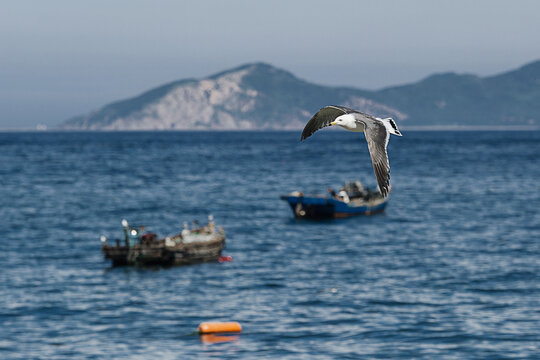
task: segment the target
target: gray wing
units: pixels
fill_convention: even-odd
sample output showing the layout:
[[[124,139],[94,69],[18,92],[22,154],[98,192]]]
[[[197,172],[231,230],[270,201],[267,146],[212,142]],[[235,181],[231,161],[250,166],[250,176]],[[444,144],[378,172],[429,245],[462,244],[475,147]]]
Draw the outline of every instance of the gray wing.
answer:
[[[390,169],[387,152],[386,150],[389,138],[389,133],[383,123],[376,120],[374,121],[370,121],[366,123],[365,136],[367,141],[374,170],[381,194],[385,197],[388,195],[390,184]]]
[[[306,125],[302,133],[301,137],[301,141],[311,136],[313,133],[322,128],[329,126],[331,122],[335,120],[338,117],[345,114],[357,112],[355,110],[341,106],[331,105],[322,108],[312,117]]]

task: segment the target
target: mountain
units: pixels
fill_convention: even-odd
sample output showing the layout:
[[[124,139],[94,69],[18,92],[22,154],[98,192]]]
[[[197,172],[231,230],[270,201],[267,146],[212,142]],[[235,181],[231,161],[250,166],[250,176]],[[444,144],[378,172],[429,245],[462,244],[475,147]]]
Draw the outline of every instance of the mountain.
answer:
[[[253,63],[214,75],[202,80],[189,79],[174,82],[149,91],[139,96],[110,104],[95,112],[73,118],[60,125],[64,129],[107,130],[228,129],[300,129],[314,112],[326,104],[337,103],[358,107],[370,112],[381,113],[397,117],[407,116],[398,111],[363,97],[361,90],[346,88],[336,88],[312,84],[298,78],[288,72],[263,63]]]
[[[248,64],[201,79],[188,79],[176,81],[151,90],[133,98],[112,103],[90,114],[75,117],[60,124],[59,128],[71,130],[170,130],[207,129],[218,130],[241,129],[301,129],[312,115],[324,105],[341,104],[382,117],[393,117],[404,125],[474,125],[540,125],[540,60],[509,72],[488,77],[450,73],[432,75],[416,83],[371,91],[347,87],[333,87],[314,84],[298,78],[289,72],[264,63]]]
[[[433,75],[419,82],[408,85],[393,87],[374,92],[368,97],[405,112],[409,115],[411,125],[540,125],[540,60],[513,71],[490,77],[480,77],[473,75],[461,75],[450,73]]]

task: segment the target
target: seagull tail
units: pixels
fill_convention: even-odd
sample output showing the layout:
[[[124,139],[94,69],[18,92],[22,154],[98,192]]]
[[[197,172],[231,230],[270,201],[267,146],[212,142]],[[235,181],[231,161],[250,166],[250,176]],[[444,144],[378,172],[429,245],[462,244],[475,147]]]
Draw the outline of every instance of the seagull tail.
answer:
[[[398,136],[402,136],[402,135],[397,126],[395,122],[392,118],[384,118],[386,119],[381,119],[383,123],[389,132],[390,133]]]

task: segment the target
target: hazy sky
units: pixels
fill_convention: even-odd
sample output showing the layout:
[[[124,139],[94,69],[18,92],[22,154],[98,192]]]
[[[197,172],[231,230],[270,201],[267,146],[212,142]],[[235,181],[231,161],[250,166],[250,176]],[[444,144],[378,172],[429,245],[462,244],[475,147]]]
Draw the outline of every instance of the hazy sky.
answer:
[[[52,126],[72,116],[88,112],[115,100],[130,97],[167,82],[188,77],[202,77],[249,62],[264,61],[285,69],[306,80],[326,85],[346,85],[371,89],[419,80],[432,73],[452,71],[489,75],[509,70],[540,58],[540,1],[444,1],[426,0],[404,1],[314,1],[233,1],[148,1],[126,0],[88,1],[56,0],[40,1],[8,0],[2,2],[0,14],[0,128],[32,128],[41,123]]]

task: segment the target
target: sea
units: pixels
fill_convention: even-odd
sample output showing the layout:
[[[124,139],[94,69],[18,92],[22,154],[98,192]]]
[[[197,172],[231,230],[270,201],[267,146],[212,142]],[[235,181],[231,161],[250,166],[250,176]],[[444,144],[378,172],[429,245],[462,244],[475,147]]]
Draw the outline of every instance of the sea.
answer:
[[[326,221],[297,220],[280,195],[295,191],[325,194],[329,185],[337,190],[346,180],[360,180],[367,188],[377,186],[364,135],[337,130],[321,130],[302,143],[298,132],[2,132],[0,140],[0,359],[540,359],[540,131],[403,131],[403,137],[392,136],[388,147],[392,188],[385,214]],[[163,236],[179,233],[184,222],[206,223],[210,214],[227,235],[225,254],[233,257],[231,262],[164,268],[112,267],[100,252],[100,235],[122,239],[122,218]],[[198,324],[207,321],[238,321],[243,327],[241,334],[208,337],[197,335]]]

